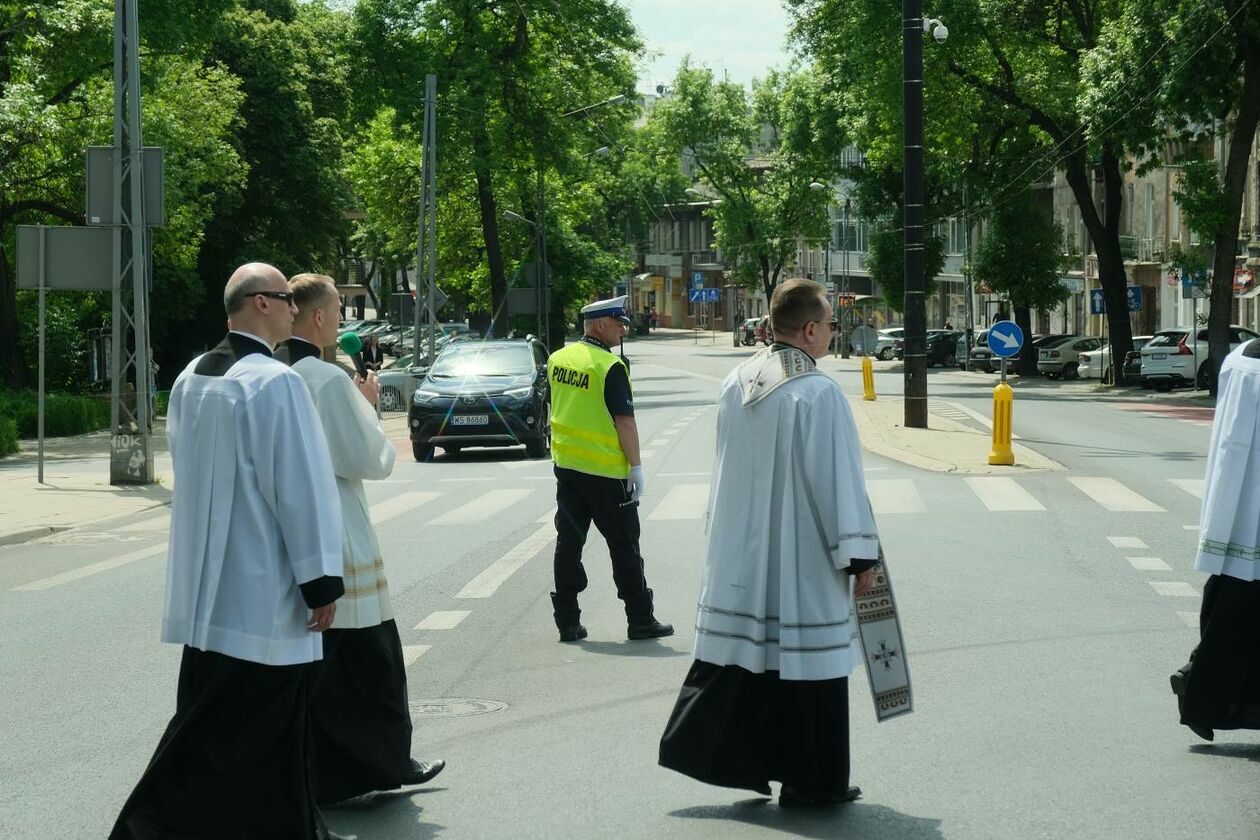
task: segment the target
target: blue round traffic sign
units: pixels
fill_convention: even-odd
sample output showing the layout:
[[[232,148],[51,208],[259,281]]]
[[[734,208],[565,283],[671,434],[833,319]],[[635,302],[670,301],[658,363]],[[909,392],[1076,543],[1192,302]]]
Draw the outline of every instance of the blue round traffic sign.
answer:
[[[988,330],[987,345],[994,355],[1000,357],[1012,357],[1018,354],[1023,344],[1024,338],[1022,331],[1014,321],[999,321]]]

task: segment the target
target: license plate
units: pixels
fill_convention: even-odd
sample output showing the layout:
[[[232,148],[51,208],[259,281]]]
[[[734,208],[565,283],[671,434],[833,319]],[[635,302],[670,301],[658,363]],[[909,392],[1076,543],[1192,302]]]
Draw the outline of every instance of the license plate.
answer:
[[[482,414],[480,415],[454,415],[451,419],[451,425],[456,426],[477,426],[489,424],[489,415]]]
[[[1152,354],[1151,358],[1155,360],[1167,360],[1167,354],[1163,353],[1156,353]]]

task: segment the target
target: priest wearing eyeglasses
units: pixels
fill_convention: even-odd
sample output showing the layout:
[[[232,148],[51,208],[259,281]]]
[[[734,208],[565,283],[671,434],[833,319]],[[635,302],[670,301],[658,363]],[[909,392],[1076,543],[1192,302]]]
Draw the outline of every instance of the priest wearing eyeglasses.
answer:
[[[307,388],[297,374],[272,357],[272,347],[290,336],[296,308],[284,275],[272,266],[256,263],[240,267],[228,281],[223,295],[230,331],[218,346],[192,361],[177,379],[169,402],[167,430],[175,475],[161,640],[183,646],[174,714],[141,778],[116,821],[110,840],[191,837],[323,840],[331,837],[314,804],[308,699],[313,663],[322,658],[322,634],[334,621],[337,599],[343,595],[341,508],[328,448]]]

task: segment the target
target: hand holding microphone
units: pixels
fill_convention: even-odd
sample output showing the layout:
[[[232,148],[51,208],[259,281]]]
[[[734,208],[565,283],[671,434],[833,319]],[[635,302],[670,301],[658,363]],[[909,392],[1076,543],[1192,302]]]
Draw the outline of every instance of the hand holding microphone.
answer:
[[[362,358],[362,340],[355,332],[345,332],[338,337],[338,344],[341,350],[348,355],[353,363],[360,378],[366,379],[368,372]]]

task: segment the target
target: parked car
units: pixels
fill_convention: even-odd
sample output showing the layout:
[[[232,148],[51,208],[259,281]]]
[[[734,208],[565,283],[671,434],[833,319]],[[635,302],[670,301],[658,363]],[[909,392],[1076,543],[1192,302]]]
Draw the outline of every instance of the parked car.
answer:
[[[1193,383],[1196,388],[1208,388],[1208,329],[1202,326],[1195,334],[1196,338],[1191,339],[1189,329],[1158,331],[1141,350],[1141,364],[1140,375],[1143,382],[1158,391],[1168,391],[1174,386]],[[1254,331],[1235,325],[1230,325],[1229,350],[1258,336]]]
[[[1134,349],[1127,353],[1124,360],[1123,371],[1126,381],[1139,381],[1143,387],[1150,387],[1148,383],[1141,379],[1141,349],[1150,341],[1151,337],[1134,337]]]
[[[956,340],[956,348],[955,365],[961,368],[968,362],[972,348],[983,346],[987,346],[987,330],[978,330],[973,332],[973,341],[971,346],[967,345],[967,337],[965,332],[960,332]]]
[[[938,365],[948,367],[954,364],[955,347],[959,333],[951,330],[933,329],[927,331],[925,346],[928,368]],[[898,360],[904,360],[904,338],[894,340],[893,357]]]
[[[1098,350],[1080,354],[1078,374],[1080,379],[1101,379],[1105,380],[1111,378],[1111,349],[1109,344],[1104,343]],[[1135,351],[1139,351],[1144,344],[1150,340],[1151,336],[1134,336],[1133,341]],[[1126,377],[1129,373],[1129,369],[1126,363]],[[1140,351],[1137,356],[1140,360]]]
[[[1080,354],[1098,350],[1102,345],[1101,339],[1093,337],[1068,336],[1038,345],[1037,366],[1038,372],[1050,379],[1078,379],[1080,363]]]
[[[755,329],[754,345],[758,341],[766,345],[773,343],[773,332],[770,325],[769,315],[765,315],[759,320]]]
[[[468,446],[525,446],[530,458],[546,457],[550,447],[549,385],[546,374],[548,353],[542,342],[532,338],[454,342],[441,352],[414,393],[409,408],[409,426],[413,455],[416,461],[431,460],[436,445],[453,454]]]
[[[427,371],[423,366],[413,366],[411,354],[395,359],[378,373],[380,389],[379,402],[382,411],[402,411],[406,409],[419,382]]]
[[[746,346],[754,346],[758,340],[757,335],[758,318],[745,319],[741,326],[741,343]]]
[[[874,351],[875,357],[882,360],[888,360],[893,359],[896,341],[904,338],[904,327],[899,327],[881,329],[877,331],[877,339]]]

